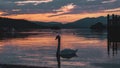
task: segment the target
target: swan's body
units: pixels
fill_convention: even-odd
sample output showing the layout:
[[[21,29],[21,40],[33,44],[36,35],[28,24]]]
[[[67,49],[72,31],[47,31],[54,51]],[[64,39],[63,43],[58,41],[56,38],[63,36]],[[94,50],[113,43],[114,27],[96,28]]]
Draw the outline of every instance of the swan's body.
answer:
[[[60,56],[63,58],[71,58],[77,56],[76,54],[77,50],[69,49],[65,49],[60,52]]]

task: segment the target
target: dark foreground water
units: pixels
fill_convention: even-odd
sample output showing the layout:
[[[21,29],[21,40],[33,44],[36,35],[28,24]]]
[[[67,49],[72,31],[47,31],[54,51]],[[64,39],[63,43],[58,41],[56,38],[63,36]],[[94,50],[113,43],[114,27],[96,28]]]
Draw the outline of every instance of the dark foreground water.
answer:
[[[16,36],[11,37],[7,38],[8,37],[2,37],[0,41],[0,63],[11,64],[31,65],[36,66],[46,66],[50,67],[57,68],[56,53],[57,45],[57,41],[55,40],[56,32],[58,30],[43,29],[45,30],[39,30],[28,32],[21,32],[22,35],[18,37]],[[104,32],[100,32],[92,31],[88,29],[62,29],[61,31],[60,29],[62,39],[61,42],[61,50],[67,48],[74,49],[78,49],[77,56],[79,57],[74,57],[69,59],[61,58],[61,68],[120,68],[120,56],[119,47],[117,54],[115,53],[113,57],[112,47],[110,53],[110,54],[108,57],[107,46],[107,33],[103,31]]]

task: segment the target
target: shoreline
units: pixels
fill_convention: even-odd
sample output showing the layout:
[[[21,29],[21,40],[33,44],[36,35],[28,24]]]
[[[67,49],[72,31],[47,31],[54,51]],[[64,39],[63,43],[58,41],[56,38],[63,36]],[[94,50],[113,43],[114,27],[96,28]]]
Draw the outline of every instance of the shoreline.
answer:
[[[33,66],[24,65],[20,65],[8,64],[0,64],[0,68],[53,68],[51,67],[45,67]]]

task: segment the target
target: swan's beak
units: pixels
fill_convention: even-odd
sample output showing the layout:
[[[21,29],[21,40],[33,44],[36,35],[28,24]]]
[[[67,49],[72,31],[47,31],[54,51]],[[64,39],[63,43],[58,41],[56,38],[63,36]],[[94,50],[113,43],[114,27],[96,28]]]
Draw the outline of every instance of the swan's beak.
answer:
[[[61,37],[58,35],[57,35],[55,39],[56,40]]]
[[[56,36],[55,40],[59,39],[57,38]]]

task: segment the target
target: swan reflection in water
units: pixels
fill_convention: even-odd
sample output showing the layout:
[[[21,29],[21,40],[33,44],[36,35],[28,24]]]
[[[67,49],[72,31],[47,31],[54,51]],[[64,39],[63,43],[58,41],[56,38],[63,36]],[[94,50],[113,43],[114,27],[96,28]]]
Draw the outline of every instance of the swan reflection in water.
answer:
[[[61,36],[59,34],[57,35],[55,40],[58,40],[58,45],[56,55],[58,64],[58,68],[61,68],[61,62],[60,57],[64,58],[68,58],[69,59],[73,57],[77,56],[76,53],[78,50],[76,49],[77,50],[69,49],[65,49],[61,51],[60,50],[61,40]]]

